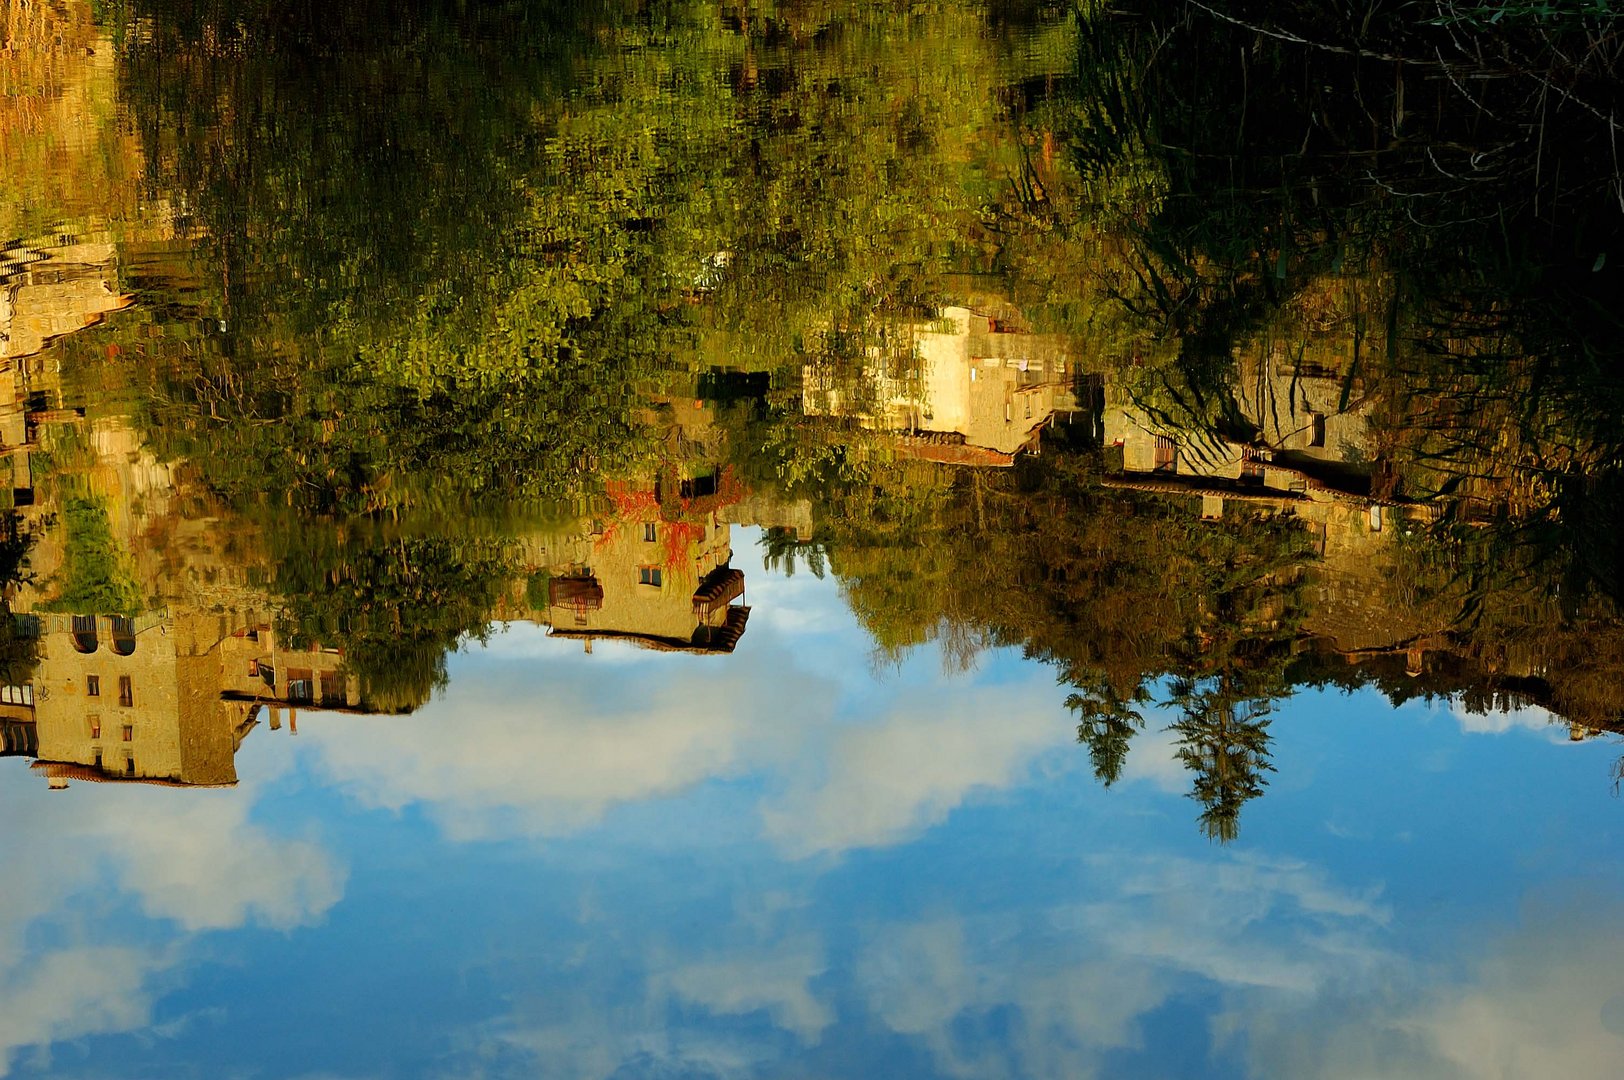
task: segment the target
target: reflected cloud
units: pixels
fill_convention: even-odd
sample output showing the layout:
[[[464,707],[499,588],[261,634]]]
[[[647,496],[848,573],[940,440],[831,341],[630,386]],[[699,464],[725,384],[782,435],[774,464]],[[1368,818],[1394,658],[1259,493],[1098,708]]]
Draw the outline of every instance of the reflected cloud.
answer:
[[[1120,860],[1114,869],[1121,882],[1116,898],[1084,908],[1081,920],[1121,955],[1159,962],[1227,986],[1267,987],[1307,994],[1319,987],[1327,971],[1371,971],[1387,957],[1363,941],[1370,931],[1387,923],[1390,912],[1378,903],[1379,889],[1354,892],[1335,886],[1322,870],[1300,862],[1239,855],[1220,861],[1137,858]],[[1287,941],[1268,941],[1261,931],[1284,922],[1292,929]]]
[[[1371,891],[1356,893],[1335,886],[1321,871],[1298,863],[1258,858],[1195,860],[1115,856],[1090,860],[1091,878],[1102,895],[1095,900],[1026,912],[940,918],[920,924],[877,928],[856,976],[872,1009],[894,1032],[922,1039],[943,1071],[956,1076],[1097,1075],[1108,1052],[1141,1046],[1143,1017],[1192,988],[1191,978],[1228,991],[1274,990],[1309,996],[1353,972],[1372,973],[1392,959],[1369,940],[1388,918]],[[995,1017],[1010,1030],[1005,1038],[990,1040],[969,1037]]]
[[[453,840],[491,839],[512,835],[558,837],[598,825],[617,807],[675,798],[709,781],[754,777],[768,788],[760,810],[764,837],[793,857],[900,843],[939,823],[967,798],[1022,782],[1039,754],[1070,744],[1070,729],[1058,720],[1054,687],[1036,671],[1024,682],[992,686],[932,683],[854,699],[838,675],[841,657],[810,671],[772,634],[758,636],[753,652],[728,658],[727,666],[680,663],[658,653],[621,661],[613,682],[605,682],[593,656],[553,652],[542,673],[513,659],[523,650],[546,648],[541,632],[515,629],[504,653],[473,653],[445,696],[417,714],[400,717],[331,717],[303,727],[300,741],[319,755],[320,767],[363,805],[394,810],[420,804]]]
[[[554,657],[545,670],[546,693],[537,694],[538,670],[478,656],[442,699],[410,717],[342,717],[305,728],[300,737],[317,747],[321,768],[365,805],[396,810],[420,803],[454,840],[486,839],[508,835],[556,836],[593,826],[615,806],[675,796],[707,780],[737,775],[761,763],[788,757],[805,729],[827,722],[832,686],[787,664],[774,681],[752,678],[737,666],[673,665],[658,655],[625,663],[623,677],[605,682],[594,657]]]
[[[1189,768],[1177,758],[1178,735],[1154,714],[1148,721],[1145,729],[1135,737],[1132,747],[1123,764],[1122,777],[1124,781],[1143,781],[1168,794],[1182,795],[1188,792],[1191,780]]]
[[[1070,731],[1056,719],[1052,690],[1043,686],[960,688],[943,686],[911,697],[903,714],[891,716],[875,726],[843,730],[834,738],[821,771],[807,767],[791,778],[787,795],[763,811],[766,833],[792,856],[896,844],[938,824],[974,793],[1003,789],[1026,778],[1032,762],[1044,751],[1070,743]]]
[[[752,618],[787,637],[803,638],[808,635],[827,633],[845,626],[851,617],[837,590],[831,587],[832,575],[821,580],[804,569],[793,576],[765,573],[752,576],[750,586],[753,609]],[[741,544],[750,540],[750,530],[740,530]]]
[[[173,920],[188,931],[235,928],[251,922],[282,930],[314,922],[342,898],[347,874],[344,867],[316,841],[273,836],[247,820],[252,805],[242,798],[207,796],[143,806],[138,812],[110,815],[97,829],[126,889],[140,898],[147,915]]]
[[[813,994],[808,983],[826,969],[822,949],[809,939],[785,943],[763,953],[741,953],[695,961],[654,979],[654,986],[718,1014],[736,1015],[765,1010],[776,1026],[795,1035],[804,1043],[813,1042],[833,1022],[833,1011]]]
[[[151,984],[155,975],[172,965],[174,957],[155,950],[94,946],[58,949],[45,954],[25,968],[0,972],[0,1000],[7,1004],[0,1012],[0,1076],[8,1075],[19,1051],[85,1036],[134,1030],[150,1023],[153,1000]]]
[[[1030,933],[1001,919],[966,920],[947,918],[913,926],[889,927],[872,943],[855,975],[871,1009],[893,1032],[921,1040],[947,1075],[987,1077],[1036,1075],[1085,1077],[1094,1074],[1104,1051],[1138,1045],[1137,1019],[1170,993],[1169,981],[1149,967],[1078,955],[1062,945],[1063,952],[1026,948],[1018,959],[1007,954],[1011,934],[1023,947],[1035,944]],[[1008,1012],[1009,1036],[992,1042],[973,1035],[990,1017]]]
[[[1222,1029],[1232,1036],[1244,1036],[1253,1075],[1347,1080],[1375,1075],[1432,1078],[1562,1077],[1566,1080],[1602,1080],[1616,1076],[1624,1047],[1624,1034],[1612,1015],[1624,998],[1624,941],[1600,928],[1617,925],[1624,912],[1614,901],[1598,907],[1565,902],[1530,905],[1519,929],[1489,941],[1465,965],[1465,976],[1426,986],[1422,973],[1351,1001],[1327,999],[1315,1002],[1311,1011],[1241,1009],[1224,1018]]]
[[[284,929],[316,921],[342,898],[346,869],[315,840],[276,836],[250,820],[252,804],[241,792],[190,792],[104,787],[65,798],[36,784],[0,784],[0,810],[14,826],[8,834],[7,860],[30,868],[28,874],[8,874],[0,884],[0,1014],[0,1075],[4,1075],[25,1049],[86,1036],[135,1030],[150,1025],[157,986],[183,963],[196,933],[255,925]],[[157,923],[146,922],[121,905],[127,901]]]

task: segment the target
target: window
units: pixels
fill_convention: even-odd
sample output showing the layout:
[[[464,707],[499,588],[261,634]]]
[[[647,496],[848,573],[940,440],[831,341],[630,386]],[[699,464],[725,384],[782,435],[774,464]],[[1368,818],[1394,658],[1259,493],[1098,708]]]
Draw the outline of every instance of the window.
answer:
[[[639,568],[639,584],[661,587],[662,579],[662,573],[660,567],[644,566]]]
[[[247,664],[247,675],[250,677],[257,677],[260,673],[259,663],[257,659],[250,659]]]
[[[95,675],[88,675],[86,678],[86,688],[87,696],[94,697],[99,696],[99,676]]]
[[[101,721],[99,715],[91,715],[87,717],[90,733],[91,739],[100,739],[102,734]]]
[[[645,542],[656,542],[658,532],[656,523],[649,522],[644,524],[644,538]]]
[[[330,705],[343,705],[346,699],[345,682],[341,675],[336,671],[325,671],[320,674],[320,691],[323,704]]]
[[[22,685],[10,685],[0,688],[0,704],[30,706],[34,705],[32,685],[27,683]]]
[[[93,653],[97,650],[98,644],[96,621],[94,616],[73,615],[72,620],[72,631],[75,649],[82,653]]]
[[[96,769],[100,770],[103,766],[103,753],[100,748],[96,748],[94,752],[93,764]]]
[[[315,688],[312,672],[307,669],[293,669],[288,669],[287,700],[293,703],[308,703],[313,701]]]
[[[121,741],[126,742],[133,742],[133,724],[123,724],[121,730]]]
[[[1155,471],[1176,471],[1176,444],[1172,438],[1165,436],[1156,436],[1154,467]]]
[[[715,495],[719,489],[719,474],[713,473],[709,475],[679,480],[679,494],[681,498],[690,499]]]
[[[1326,442],[1326,418],[1324,414],[1310,413],[1310,447],[1324,447]]]
[[[133,776],[136,770],[135,761],[132,755],[126,755],[124,759],[124,773],[128,776]]]
[[[131,679],[129,676],[120,676],[119,681],[119,704],[124,707],[129,707],[133,706],[133,693]]]

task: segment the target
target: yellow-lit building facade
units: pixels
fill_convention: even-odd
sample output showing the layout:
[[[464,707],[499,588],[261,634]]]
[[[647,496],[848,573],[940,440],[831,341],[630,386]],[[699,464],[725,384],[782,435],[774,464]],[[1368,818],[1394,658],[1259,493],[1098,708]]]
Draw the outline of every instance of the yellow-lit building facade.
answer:
[[[723,512],[744,493],[724,469],[695,477],[667,478],[661,483],[613,487],[614,511],[556,546],[547,572],[547,608],[532,615],[547,624],[554,636],[583,639],[621,639],[644,647],[705,653],[731,652],[744,632],[750,609],[743,604],[744,573],[732,566],[731,528]]]
[[[1021,332],[1013,315],[1005,320],[961,306],[942,308],[934,319],[893,328],[903,339],[896,347],[871,349],[860,376],[809,365],[803,369],[802,405],[807,416],[851,417],[870,427],[899,434],[898,448],[903,454],[955,464],[1010,464],[1018,453],[1033,448],[1040,432],[1058,413],[1076,409],[1072,386],[1076,371],[1061,338]],[[953,452],[960,445],[971,452]]]

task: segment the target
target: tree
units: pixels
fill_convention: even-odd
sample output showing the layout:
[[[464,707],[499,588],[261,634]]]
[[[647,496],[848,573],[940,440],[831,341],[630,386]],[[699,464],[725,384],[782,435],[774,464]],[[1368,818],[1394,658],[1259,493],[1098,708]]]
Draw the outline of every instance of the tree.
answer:
[[[1203,835],[1222,844],[1238,838],[1240,813],[1246,802],[1261,795],[1266,785],[1264,774],[1274,770],[1269,760],[1268,717],[1273,708],[1270,700],[1240,696],[1228,676],[1210,680],[1175,679],[1169,701],[1181,709],[1181,718],[1170,729],[1178,734],[1177,758],[1194,774],[1191,796],[1203,806],[1199,819]]]

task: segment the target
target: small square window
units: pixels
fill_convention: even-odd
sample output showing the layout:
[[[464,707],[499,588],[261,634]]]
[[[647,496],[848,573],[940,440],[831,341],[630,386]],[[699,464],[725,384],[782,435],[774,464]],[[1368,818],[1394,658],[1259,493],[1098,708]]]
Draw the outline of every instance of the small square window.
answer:
[[[122,741],[127,742],[133,741],[133,724],[124,724],[121,729],[121,737]]]
[[[659,567],[644,566],[639,568],[639,584],[659,587],[662,582],[662,571]]]
[[[655,542],[658,537],[658,529],[655,523],[650,522],[644,524],[644,538],[645,542]]]
[[[259,663],[257,659],[250,659],[247,665],[247,675],[250,677],[256,677],[260,674]]]
[[[87,675],[86,680],[86,688],[87,696],[94,697],[99,696],[99,676],[95,675]]]
[[[120,676],[119,681],[119,704],[124,707],[129,707],[133,706],[133,692],[131,678],[128,676]]]
[[[102,729],[100,717],[96,715],[92,715],[87,718],[90,730],[90,737],[93,739],[100,739],[102,735]]]

